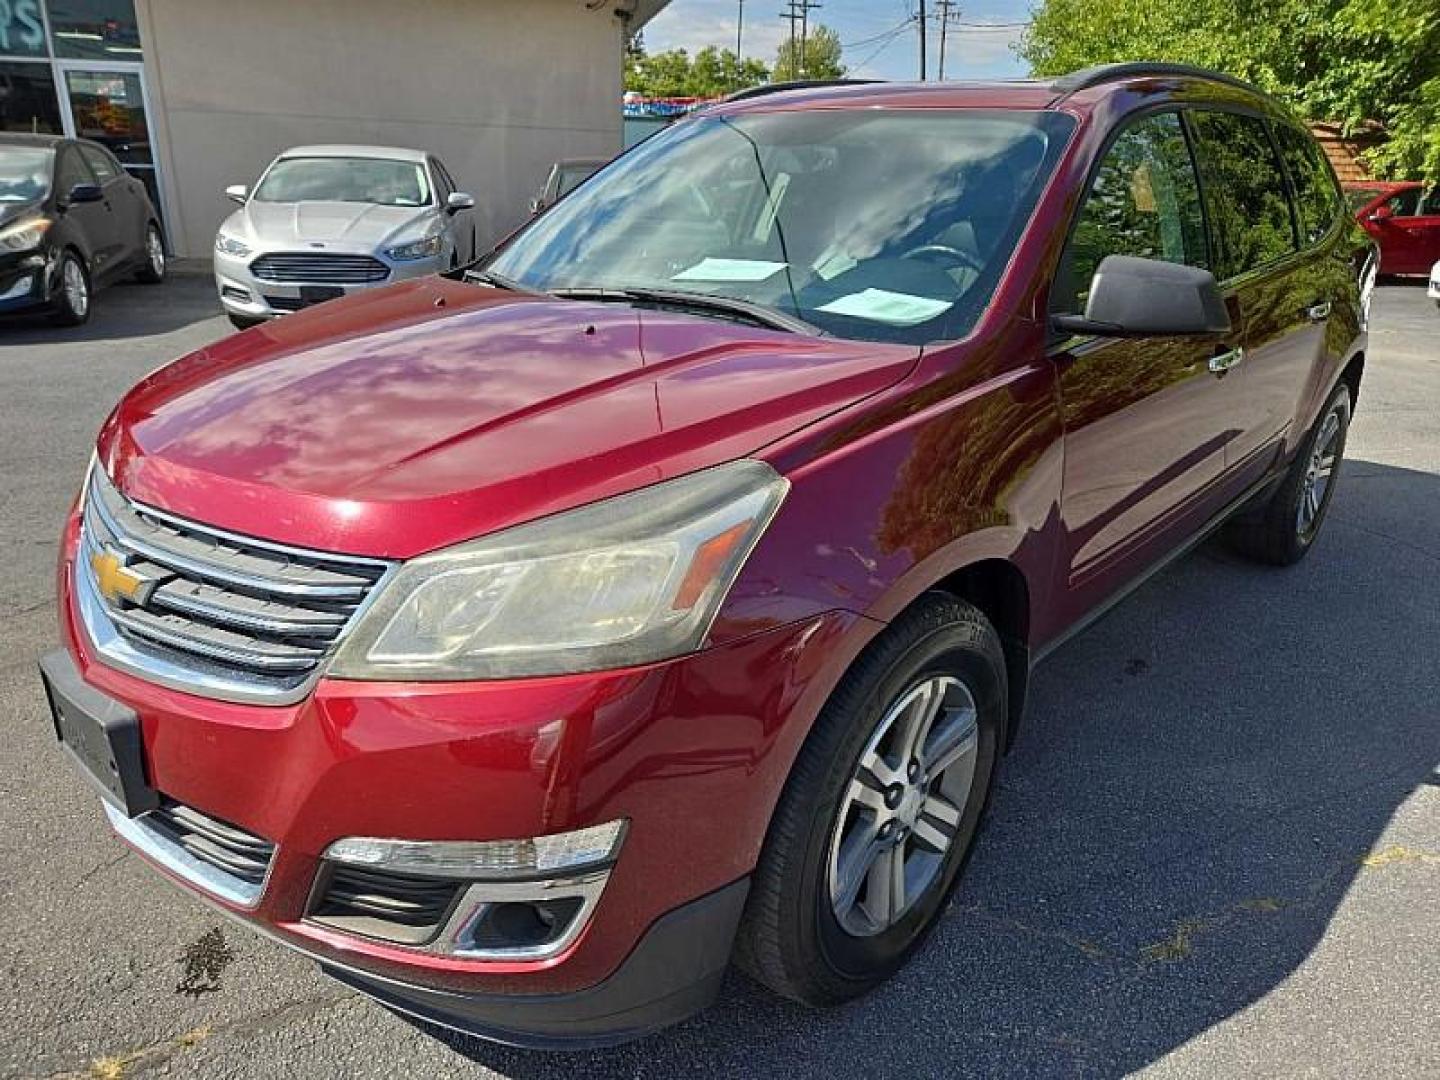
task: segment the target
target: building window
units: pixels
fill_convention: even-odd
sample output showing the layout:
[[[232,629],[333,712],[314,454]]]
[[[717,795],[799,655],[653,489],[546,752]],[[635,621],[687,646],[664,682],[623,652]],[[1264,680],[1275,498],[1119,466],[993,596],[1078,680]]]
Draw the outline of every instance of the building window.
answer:
[[[139,61],[142,56],[139,33],[132,0],[49,0],[48,9],[55,56],[63,58],[102,59],[112,61]]]
[[[61,119],[55,84],[50,63],[0,62],[0,131],[58,134],[62,132]]]
[[[41,57],[46,56],[44,25],[40,0],[6,0],[0,3],[0,56]]]

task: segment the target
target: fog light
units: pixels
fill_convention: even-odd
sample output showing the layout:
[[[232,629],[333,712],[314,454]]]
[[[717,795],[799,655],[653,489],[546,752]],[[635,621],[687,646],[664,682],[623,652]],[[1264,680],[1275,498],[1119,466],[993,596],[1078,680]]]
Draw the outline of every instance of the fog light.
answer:
[[[347,838],[332,843],[323,855],[327,860],[419,876],[476,880],[516,880],[591,869],[613,863],[624,837],[625,820],[618,820],[572,832],[517,840],[477,841],[418,841],[366,838]]]

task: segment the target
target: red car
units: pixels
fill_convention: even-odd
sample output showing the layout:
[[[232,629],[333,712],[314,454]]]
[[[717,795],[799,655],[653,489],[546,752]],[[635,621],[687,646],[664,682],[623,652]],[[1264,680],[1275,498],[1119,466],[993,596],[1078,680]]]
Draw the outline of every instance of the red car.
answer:
[[[1345,191],[1357,221],[1377,241],[1380,252],[1380,272],[1389,275],[1428,275],[1435,264],[1440,261],[1440,185],[1428,190],[1419,182],[1346,184]]]
[[[102,428],[86,486],[65,529],[57,577],[65,648],[41,661],[61,743],[98,790],[115,831],[163,873],[396,1010],[495,1039],[535,1046],[595,1045],[632,1037],[688,1016],[711,1000],[731,960],[779,993],[820,1005],[860,995],[896,971],[939,918],[977,834],[1003,752],[1015,742],[1032,664],[1220,525],[1239,549],[1268,564],[1293,564],[1312,547],[1329,507],[1363,368],[1373,252],[1314,141],[1286,111],[1244,83],[1183,67],[1144,64],[1094,69],[1047,83],[783,88],[708,108],[627,153],[508,241],[483,267],[344,299],[229,338],[153,373],[126,395]]]

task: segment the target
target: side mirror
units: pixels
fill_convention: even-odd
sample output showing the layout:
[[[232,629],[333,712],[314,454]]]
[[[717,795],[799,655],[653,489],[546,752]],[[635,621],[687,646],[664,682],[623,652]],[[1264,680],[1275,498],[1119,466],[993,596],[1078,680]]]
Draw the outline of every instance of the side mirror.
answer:
[[[230,200],[243,206],[248,196],[248,190],[246,185],[240,184],[228,186],[225,190],[225,196]]]
[[[1093,276],[1085,316],[1061,315],[1053,317],[1053,326],[1069,333],[1114,337],[1217,335],[1229,332],[1233,326],[1215,278],[1208,270],[1157,260],[1111,254],[1103,260]]]
[[[535,196],[530,199],[528,205],[529,213],[533,216],[538,215],[544,208],[544,199],[540,196]]]
[[[104,192],[100,185],[93,183],[77,183],[71,189],[66,199],[67,204],[78,204],[100,202],[104,197]]]
[[[1395,216],[1394,208],[1388,203],[1382,203],[1373,210],[1367,217],[1367,221],[1378,223],[1387,221]]]
[[[460,192],[453,192],[447,197],[445,209],[447,213],[452,214],[471,209],[475,206],[475,200],[471,194]]]

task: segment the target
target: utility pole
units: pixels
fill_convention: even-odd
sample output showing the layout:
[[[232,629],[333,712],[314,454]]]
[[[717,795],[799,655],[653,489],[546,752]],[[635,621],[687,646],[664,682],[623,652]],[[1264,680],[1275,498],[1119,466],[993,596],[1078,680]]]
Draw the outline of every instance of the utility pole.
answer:
[[[926,8],[926,0],[919,0],[919,56],[920,78],[922,82],[928,80],[927,45],[928,23]]]
[[[738,0],[737,30],[736,43],[736,53],[737,61],[743,57],[744,0]]]
[[[938,79],[943,82],[946,77],[946,51],[948,32],[948,25],[952,14],[952,10],[956,8],[955,0],[935,0],[940,10],[940,40],[938,74]]]
[[[789,10],[781,13],[781,18],[790,22],[790,55],[792,59],[792,78],[801,79],[805,77],[808,60],[806,56],[808,41],[808,13],[823,6],[816,0],[787,0]],[[797,41],[797,25],[799,32]]]

